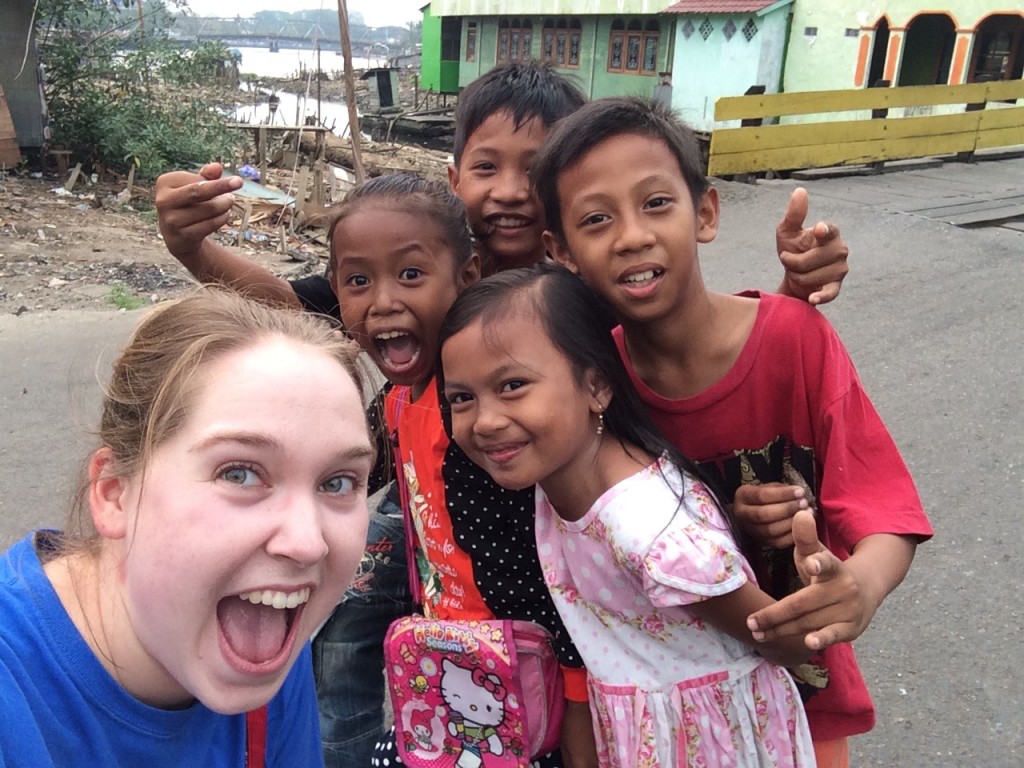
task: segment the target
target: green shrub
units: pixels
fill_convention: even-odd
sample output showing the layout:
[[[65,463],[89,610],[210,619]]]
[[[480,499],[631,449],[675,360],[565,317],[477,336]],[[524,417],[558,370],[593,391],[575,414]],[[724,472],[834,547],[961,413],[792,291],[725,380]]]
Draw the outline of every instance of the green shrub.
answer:
[[[40,0],[37,35],[41,58],[47,73],[46,92],[55,146],[73,150],[77,160],[126,172],[133,163],[140,179],[151,179],[165,171],[215,159],[229,159],[238,152],[244,137],[226,126],[226,120],[198,92],[198,87],[212,82],[232,56],[220,43],[201,44],[193,51],[181,51],[165,35],[172,19],[163,0],[150,0],[143,7],[143,24],[139,23],[138,7],[76,0]]]
[[[109,295],[109,301],[119,309],[130,311],[138,309],[147,304],[147,300],[132,293],[130,289],[123,284],[115,284],[111,289]]]

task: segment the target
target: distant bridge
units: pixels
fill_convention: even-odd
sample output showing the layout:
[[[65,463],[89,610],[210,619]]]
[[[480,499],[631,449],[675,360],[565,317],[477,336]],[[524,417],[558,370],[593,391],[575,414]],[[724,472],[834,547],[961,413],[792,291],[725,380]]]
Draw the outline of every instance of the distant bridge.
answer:
[[[210,40],[219,41],[230,47],[265,47],[314,48],[319,46],[321,50],[334,51],[340,50],[340,35],[337,27],[326,28],[315,22],[295,20],[272,22],[238,17],[230,18],[188,16],[177,16],[170,32],[171,37],[183,43]],[[387,56],[388,48],[384,41],[390,28],[375,31],[365,27],[354,27],[351,43],[355,50],[372,50]]]

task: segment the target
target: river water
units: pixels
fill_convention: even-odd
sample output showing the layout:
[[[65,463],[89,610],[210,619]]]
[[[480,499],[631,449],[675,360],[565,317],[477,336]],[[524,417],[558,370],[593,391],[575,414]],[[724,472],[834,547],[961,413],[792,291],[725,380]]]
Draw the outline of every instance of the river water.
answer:
[[[317,51],[310,49],[280,48],[278,52],[272,52],[266,47],[239,47],[232,49],[241,53],[242,59],[239,69],[241,73],[251,73],[258,76],[282,78],[296,75],[302,69],[315,71],[317,67]],[[343,57],[332,51],[320,51],[319,56],[321,70],[330,74],[334,78],[336,72],[340,74],[343,70]],[[353,67],[359,69],[380,66],[387,66],[386,58],[373,58],[353,57]]]
[[[272,115],[267,102],[267,93],[265,89],[256,97],[243,85],[246,103],[236,108],[235,119],[240,122],[285,125],[303,125],[306,118],[319,118],[320,123],[330,128],[339,136],[344,135],[349,125],[347,104],[321,100],[318,108],[315,77],[307,79],[309,95],[278,92],[279,105]],[[298,77],[300,71],[315,72],[317,68],[317,51],[308,49],[281,48],[273,53],[265,47],[242,47],[233,49],[241,53],[242,58],[239,70],[242,74],[253,74],[259,77],[273,77],[277,78]],[[332,79],[340,78],[343,72],[343,57],[332,51],[321,51],[319,55],[320,70],[330,74]],[[386,59],[353,57],[353,68],[358,69],[387,65]]]
[[[274,114],[270,113],[266,92],[261,93],[258,98],[261,103],[254,103],[253,93],[243,90],[243,96],[248,102],[238,106],[235,111],[235,119],[239,122],[255,124],[266,123],[277,125],[304,125],[306,117],[316,118],[318,114],[318,106],[313,83],[309,97],[302,94],[298,95],[282,91],[276,92],[280,102]],[[343,102],[321,101],[319,108],[320,123],[332,129],[334,133],[340,136],[345,134],[349,122],[347,105]]]

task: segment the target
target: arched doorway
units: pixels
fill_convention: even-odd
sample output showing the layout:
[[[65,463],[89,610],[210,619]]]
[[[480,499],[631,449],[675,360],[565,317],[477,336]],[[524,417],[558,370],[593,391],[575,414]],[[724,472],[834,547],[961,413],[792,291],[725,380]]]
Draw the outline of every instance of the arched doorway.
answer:
[[[1005,14],[998,14],[986,18],[977,28],[969,73],[968,82],[980,82],[994,80],[1021,79],[1024,74],[1024,17]]]
[[[889,40],[889,23],[887,17],[883,16],[876,24],[871,54],[867,86],[872,88],[879,81],[884,79],[885,66]]]
[[[897,83],[901,86],[939,84],[944,84],[948,82],[955,40],[955,27],[951,18],[945,14],[921,14],[915,18],[907,28],[901,65]]]

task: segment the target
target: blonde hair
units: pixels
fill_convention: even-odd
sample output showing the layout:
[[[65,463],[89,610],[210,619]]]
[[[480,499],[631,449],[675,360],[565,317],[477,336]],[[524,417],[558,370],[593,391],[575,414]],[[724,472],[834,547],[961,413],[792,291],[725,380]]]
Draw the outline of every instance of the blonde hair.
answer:
[[[110,449],[116,474],[127,477],[143,472],[154,450],[178,432],[185,422],[198,390],[193,382],[197,374],[227,354],[251,347],[270,337],[282,337],[330,355],[352,377],[365,407],[364,370],[358,358],[359,347],[322,317],[294,310],[269,307],[223,289],[203,286],[187,297],[160,305],[142,320],[113,364],[112,374],[104,392],[102,414],[97,435],[100,445]],[[89,483],[83,482],[67,523],[61,549],[65,551],[91,547],[98,539],[84,504]]]

